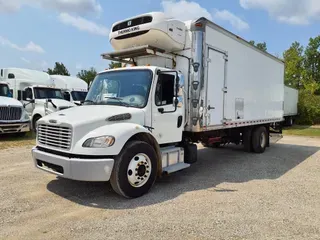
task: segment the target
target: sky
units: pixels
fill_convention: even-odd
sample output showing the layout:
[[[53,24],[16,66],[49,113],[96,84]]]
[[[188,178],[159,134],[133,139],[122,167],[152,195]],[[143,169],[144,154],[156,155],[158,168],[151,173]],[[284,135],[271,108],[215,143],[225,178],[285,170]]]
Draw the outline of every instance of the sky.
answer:
[[[109,42],[109,30],[114,22],[137,15],[154,11],[160,11],[181,20],[188,20],[205,17],[232,32],[249,41],[266,42],[269,53],[280,56],[295,41],[299,41],[302,45],[306,46],[310,37],[320,36],[320,0],[187,0],[58,0],[0,0],[0,67],[16,67],[40,70],[46,70],[53,67],[55,62],[63,62],[73,76],[82,69],[93,67],[100,71],[108,67],[108,61],[101,58],[101,53],[113,51],[112,47]]]

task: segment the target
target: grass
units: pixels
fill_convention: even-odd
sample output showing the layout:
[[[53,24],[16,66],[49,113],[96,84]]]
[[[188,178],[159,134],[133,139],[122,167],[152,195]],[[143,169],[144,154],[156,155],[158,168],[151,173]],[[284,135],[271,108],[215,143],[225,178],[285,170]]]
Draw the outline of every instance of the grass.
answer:
[[[283,134],[286,135],[306,136],[313,137],[320,137],[320,128],[315,126],[305,126],[295,125],[293,126],[288,128],[284,128],[283,130]]]
[[[24,136],[22,137],[11,134],[5,135],[0,135],[0,150],[3,149],[11,148],[16,147],[21,147],[25,146],[28,147],[33,147],[31,146],[35,145],[35,133],[31,132],[29,132]]]

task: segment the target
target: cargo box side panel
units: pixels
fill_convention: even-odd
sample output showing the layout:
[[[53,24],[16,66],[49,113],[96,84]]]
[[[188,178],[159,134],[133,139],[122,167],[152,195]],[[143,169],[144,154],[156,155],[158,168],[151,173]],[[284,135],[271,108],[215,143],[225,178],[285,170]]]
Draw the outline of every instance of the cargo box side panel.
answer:
[[[209,24],[206,28],[205,38],[206,48],[207,67],[212,65],[210,48],[217,49],[222,52],[226,52],[227,58],[225,72],[225,89],[221,88],[221,80],[217,80],[217,75],[220,79],[222,73],[216,73],[209,69],[205,80],[207,87],[206,105],[205,110],[207,118],[215,119],[214,122],[208,120],[207,127],[209,127],[217,124],[217,119],[211,115],[215,113],[215,105],[217,104],[220,110],[221,100],[211,101],[215,99],[211,94],[219,95],[219,97],[224,96],[223,105],[223,115],[220,121],[221,124],[236,123],[243,124],[249,121],[265,121],[281,120],[283,116],[284,86],[284,63],[264,54],[239,40],[232,37],[220,29],[216,29]],[[216,71],[221,71],[221,67]],[[224,95],[221,92],[225,90]]]
[[[298,114],[298,90],[285,86],[284,89],[284,116],[294,116]]]

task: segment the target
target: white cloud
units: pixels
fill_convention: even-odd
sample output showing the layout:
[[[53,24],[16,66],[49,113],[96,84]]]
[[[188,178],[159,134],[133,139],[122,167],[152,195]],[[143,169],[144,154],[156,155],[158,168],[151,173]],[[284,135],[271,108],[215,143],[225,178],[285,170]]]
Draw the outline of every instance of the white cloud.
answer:
[[[10,13],[15,12],[19,10],[21,6],[21,2],[18,0],[0,0],[0,13]]]
[[[271,17],[281,22],[298,25],[303,25],[308,24],[315,19],[319,19],[320,13],[320,0],[240,0],[240,5],[245,9],[259,9],[267,11]]]
[[[45,52],[42,47],[38,45],[31,41],[23,47],[16,45],[18,44],[13,43],[7,39],[1,36],[0,37],[0,45],[5,46],[21,51],[28,52],[43,53]]]
[[[95,0],[43,0],[41,4],[42,4],[42,7],[51,8],[55,9],[61,12],[75,13],[82,14],[92,12],[98,13],[102,12],[102,8],[100,4]]]
[[[59,18],[60,21],[66,25],[69,25],[74,27],[80,30],[80,31],[84,31],[88,32],[92,34],[100,35],[104,36],[108,36],[109,32],[109,30],[105,27],[103,25],[99,25],[93,22],[81,17],[77,16],[73,16],[67,13],[61,13],[58,18]]]
[[[23,57],[19,58],[24,62],[28,64],[32,63],[31,62],[31,61]]]
[[[209,18],[207,19],[212,20],[212,16],[205,8],[201,7],[198,3],[190,1],[180,0],[182,1],[167,0],[163,0],[162,3],[161,3],[165,14],[169,16],[177,18],[183,21],[190,20],[202,17]]]
[[[164,13],[169,16],[177,18],[183,21],[196,19],[202,17],[204,17],[210,20],[217,20],[226,21],[230,23],[232,27],[238,30],[244,30],[249,28],[249,24],[244,21],[232,13],[227,10],[214,10],[212,15],[207,9],[201,7],[197,2],[182,0],[178,1],[172,0],[163,0],[162,5]]]
[[[220,10],[215,10],[213,15],[213,19],[216,20],[220,20],[229,22],[234,28],[240,31],[244,30],[249,29],[249,24],[238,17],[232,13],[227,10],[223,10],[219,11]]]
[[[97,13],[102,12],[102,8],[100,4],[95,0],[40,0],[42,1],[36,0],[0,0],[0,13],[10,13],[18,11],[23,6],[39,7],[49,9],[53,9],[62,12],[74,13],[83,14],[92,12]]]

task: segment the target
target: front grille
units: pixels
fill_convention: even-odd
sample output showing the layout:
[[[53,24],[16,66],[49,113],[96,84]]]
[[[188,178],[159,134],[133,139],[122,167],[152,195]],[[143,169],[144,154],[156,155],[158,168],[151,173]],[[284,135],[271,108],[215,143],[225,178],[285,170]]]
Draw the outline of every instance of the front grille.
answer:
[[[21,107],[6,107],[2,106],[1,108],[0,106],[0,120],[19,120],[21,119],[22,111]]]
[[[72,131],[69,127],[65,127],[50,125],[40,124],[38,125],[37,134],[38,140],[41,144],[53,147],[67,150],[70,149],[72,136]]]

